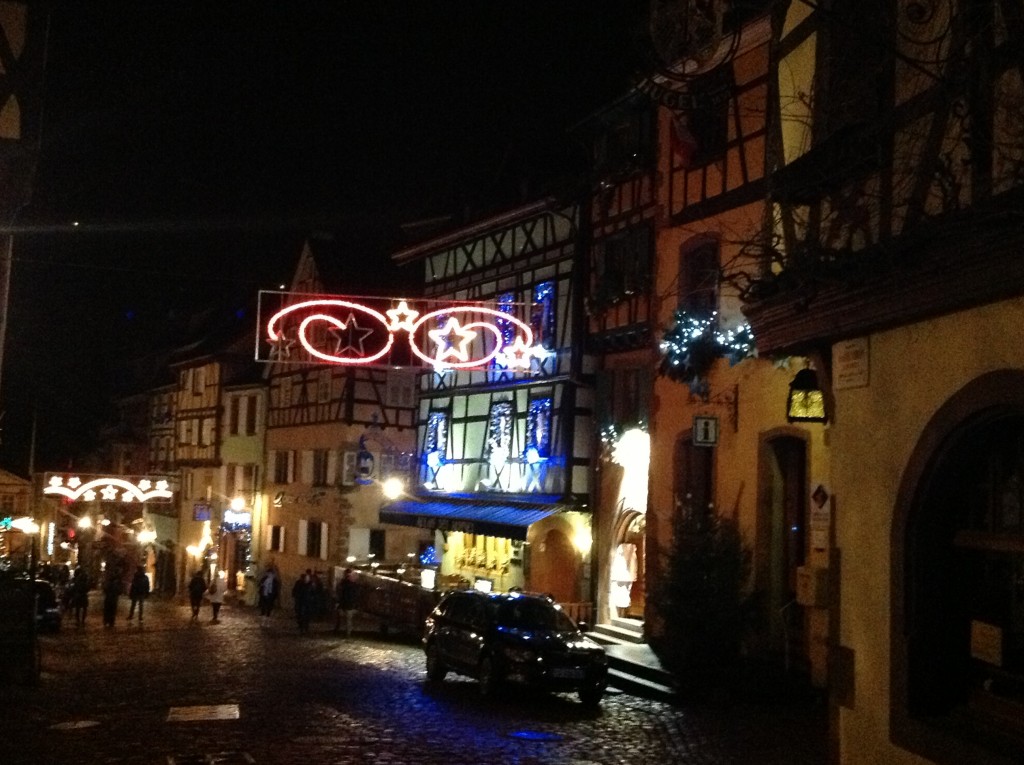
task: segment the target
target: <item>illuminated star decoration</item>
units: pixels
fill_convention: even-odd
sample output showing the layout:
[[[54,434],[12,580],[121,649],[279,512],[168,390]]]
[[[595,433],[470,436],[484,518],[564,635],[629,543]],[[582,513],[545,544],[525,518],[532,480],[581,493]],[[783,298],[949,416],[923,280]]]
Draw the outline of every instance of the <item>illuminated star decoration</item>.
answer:
[[[500,311],[478,303],[458,302],[424,313],[410,307],[407,299],[391,299],[392,308],[383,312],[363,303],[337,298],[314,298],[287,305],[272,315],[265,325],[264,339],[270,349],[268,360],[272,362],[290,359],[292,345],[302,349],[302,361],[308,357],[335,364],[359,365],[388,364],[388,355],[399,336],[407,340],[410,353],[426,365],[442,371],[483,368],[495,360],[509,360],[505,367],[528,371],[533,358],[542,358],[552,353],[534,345],[533,326],[511,314],[510,305],[503,304]]]
[[[367,337],[373,334],[373,329],[360,327],[353,313],[350,312],[347,319],[338,326],[331,327],[328,331],[336,337],[337,341],[334,353],[340,355],[345,352],[352,351],[356,353],[361,357],[365,356],[364,343]]]
[[[83,499],[90,502],[96,499],[97,489],[104,500],[115,501],[121,493],[121,501],[127,502],[171,499],[173,495],[166,480],[158,480],[154,487],[151,481],[142,478],[136,485],[122,478],[108,477],[97,478],[84,482],[76,476],[70,478],[65,482],[61,476],[52,476],[43,491],[44,495],[61,495],[72,501]]]
[[[469,356],[467,346],[477,337],[477,332],[461,326],[457,318],[449,317],[443,328],[428,331],[429,336],[437,346],[435,361],[436,365],[443,365],[449,357],[453,358],[462,363],[468,362]]]
[[[408,307],[407,301],[402,300],[397,307],[389,310],[385,312],[391,321],[388,327],[389,331],[394,332],[401,331],[412,332],[416,318],[420,313]]]
[[[528,369],[531,363],[531,359],[535,354],[534,349],[527,345],[522,337],[516,337],[512,344],[505,347],[501,355],[503,359],[504,366],[510,369]]]
[[[271,346],[270,356],[270,360],[283,361],[290,358],[291,354],[291,349],[295,341],[286,337],[285,331],[281,330],[277,335],[268,339]]]

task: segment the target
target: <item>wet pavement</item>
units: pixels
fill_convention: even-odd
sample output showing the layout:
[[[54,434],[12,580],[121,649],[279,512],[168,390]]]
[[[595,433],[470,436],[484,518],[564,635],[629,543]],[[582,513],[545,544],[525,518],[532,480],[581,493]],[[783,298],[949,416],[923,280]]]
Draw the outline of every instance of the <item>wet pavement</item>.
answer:
[[[266,627],[252,608],[225,604],[219,624],[211,624],[208,608],[199,623],[191,624],[187,605],[153,598],[147,605],[145,626],[126,621],[126,599],[114,628],[103,628],[95,601],[84,629],[68,621],[60,633],[43,637],[42,675],[37,686],[0,685],[4,716],[2,764],[69,765],[236,763],[297,765],[332,764],[475,765],[479,763],[595,765],[654,763],[805,765],[826,763],[824,709],[802,703],[716,704],[690,708],[609,692],[598,710],[586,710],[573,695],[536,696],[512,689],[493,700],[481,700],[475,682],[452,676],[437,688],[426,686],[422,651],[415,642],[398,636],[382,637],[371,623],[359,623],[352,639],[333,634],[329,623],[315,623],[310,634],[300,635],[288,614],[279,611]]]

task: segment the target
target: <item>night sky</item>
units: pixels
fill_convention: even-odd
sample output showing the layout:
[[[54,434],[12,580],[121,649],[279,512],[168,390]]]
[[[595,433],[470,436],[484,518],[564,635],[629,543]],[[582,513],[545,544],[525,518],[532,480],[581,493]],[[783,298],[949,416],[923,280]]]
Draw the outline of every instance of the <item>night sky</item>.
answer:
[[[3,364],[0,466],[25,474],[32,412],[37,416],[36,470],[62,469],[91,448],[97,425],[109,416],[110,394],[127,383],[117,362],[174,340],[178,319],[214,299],[233,312],[258,292],[289,278],[305,235],[318,231],[332,232],[351,260],[351,295],[380,290],[381,284],[417,280],[419,273],[395,273],[387,254],[407,243],[401,224],[444,215],[463,221],[533,197],[584,162],[582,150],[566,129],[629,88],[634,70],[631,41],[641,3],[481,0],[281,2],[103,2],[57,3],[50,24],[41,152],[32,201],[17,221],[9,335]]]

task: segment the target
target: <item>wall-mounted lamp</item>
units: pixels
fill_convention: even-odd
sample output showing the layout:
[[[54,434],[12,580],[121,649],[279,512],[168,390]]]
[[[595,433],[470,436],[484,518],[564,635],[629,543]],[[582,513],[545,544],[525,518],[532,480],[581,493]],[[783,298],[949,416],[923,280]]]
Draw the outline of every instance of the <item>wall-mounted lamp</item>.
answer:
[[[823,423],[827,421],[824,393],[820,387],[815,370],[806,368],[797,373],[789,385],[789,391],[787,399],[787,421],[792,422],[812,422]]]

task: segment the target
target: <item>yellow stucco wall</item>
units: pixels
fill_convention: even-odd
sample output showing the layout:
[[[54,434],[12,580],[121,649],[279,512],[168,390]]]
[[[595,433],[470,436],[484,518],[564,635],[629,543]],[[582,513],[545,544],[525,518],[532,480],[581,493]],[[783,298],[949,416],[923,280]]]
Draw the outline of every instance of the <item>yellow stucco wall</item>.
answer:
[[[832,476],[837,499],[836,536],[843,557],[840,643],[854,652],[855,708],[841,708],[838,728],[843,763],[883,762],[898,765],[927,762],[889,743],[890,685],[890,615],[891,535],[896,494],[906,465],[925,426],[940,406],[972,379],[993,370],[1024,367],[1024,350],[1020,345],[1019,329],[1024,323],[1024,299],[1015,299],[870,336],[870,381],[867,387],[836,391],[836,418],[831,436],[836,459]]]

